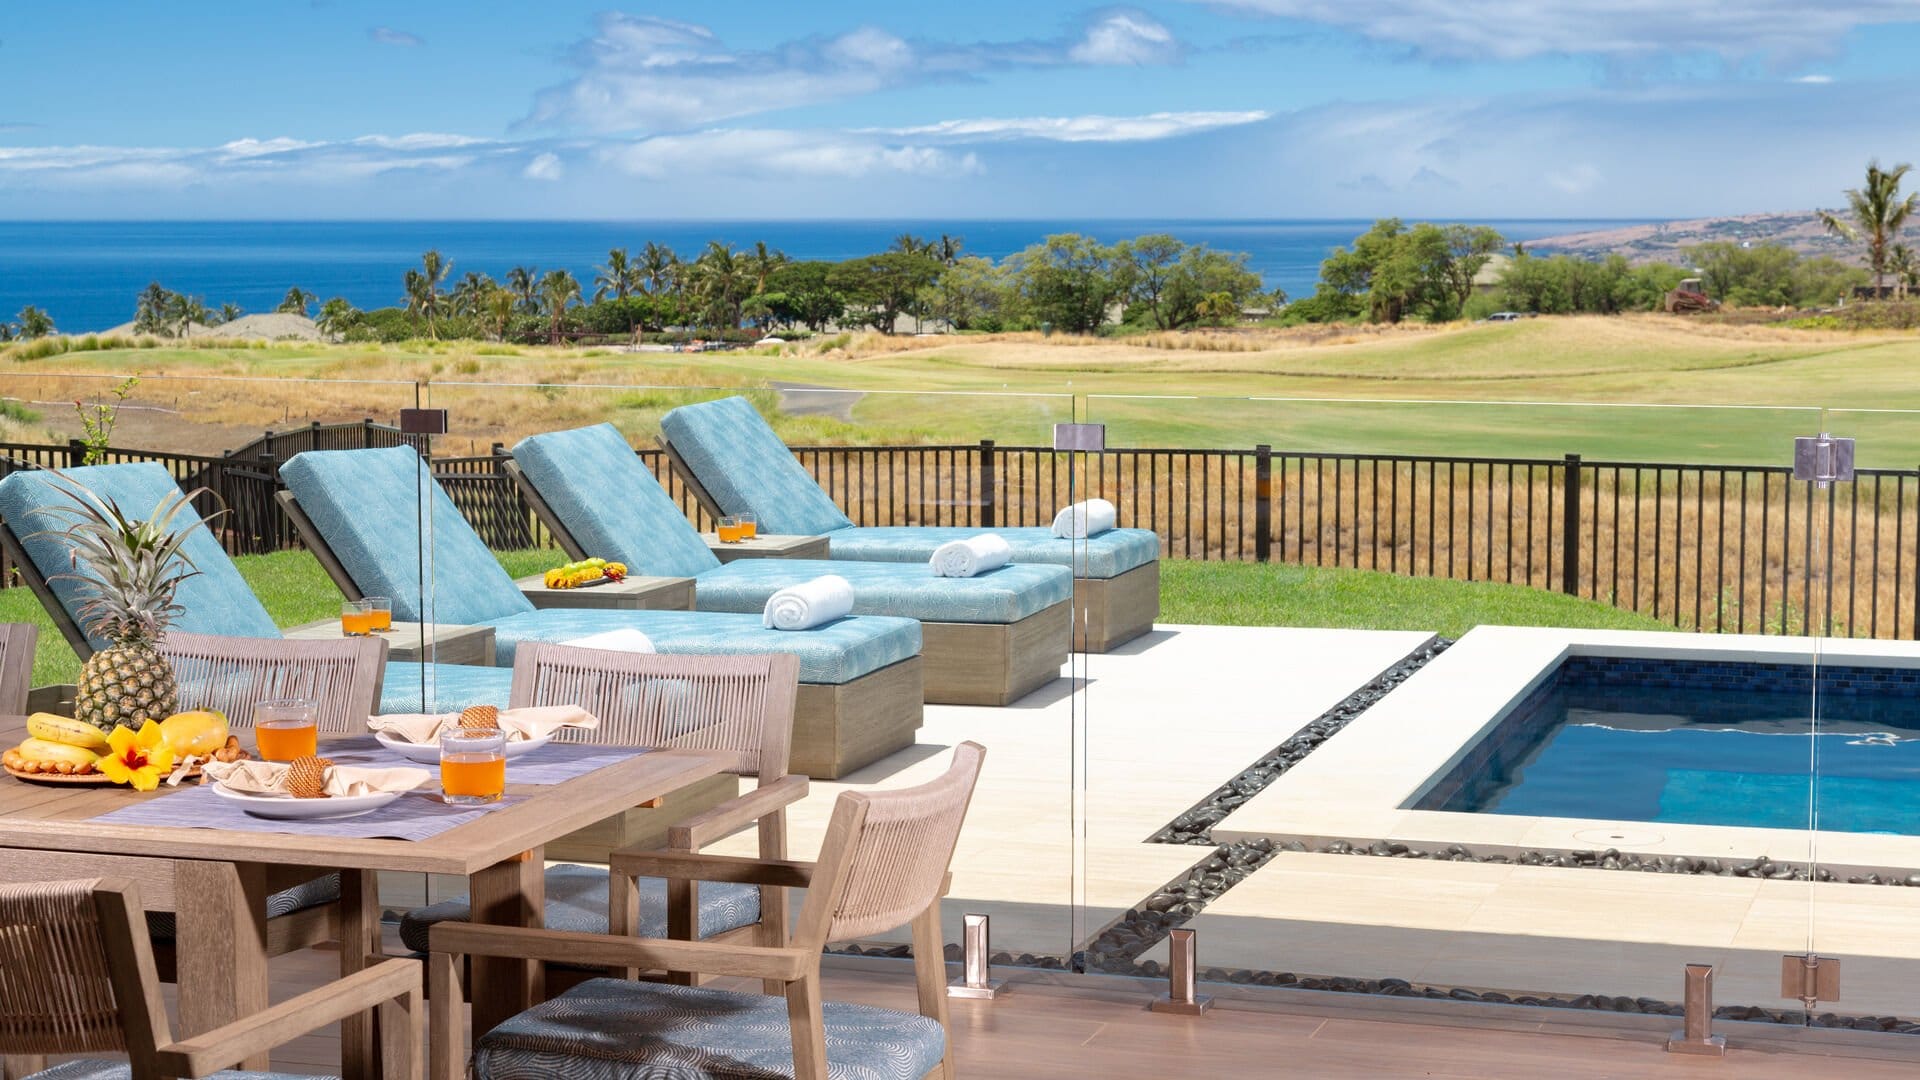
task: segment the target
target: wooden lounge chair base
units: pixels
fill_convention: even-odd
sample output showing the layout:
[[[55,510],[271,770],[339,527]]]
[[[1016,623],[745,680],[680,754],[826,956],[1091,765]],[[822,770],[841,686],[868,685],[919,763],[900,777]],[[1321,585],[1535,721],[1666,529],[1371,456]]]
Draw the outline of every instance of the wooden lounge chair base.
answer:
[[[1157,559],[1111,579],[1079,578],[1074,579],[1074,651],[1103,653],[1151,631],[1160,609],[1160,571]]]
[[[1068,639],[1072,605],[1065,600],[1012,624],[924,622],[923,627],[923,655],[926,664],[925,697],[927,703],[1004,706],[1057,678],[1069,655]]]
[[[923,657],[908,658],[844,684],[799,684],[790,763],[791,770],[818,779],[836,779],[912,744],[923,721],[925,695]]]

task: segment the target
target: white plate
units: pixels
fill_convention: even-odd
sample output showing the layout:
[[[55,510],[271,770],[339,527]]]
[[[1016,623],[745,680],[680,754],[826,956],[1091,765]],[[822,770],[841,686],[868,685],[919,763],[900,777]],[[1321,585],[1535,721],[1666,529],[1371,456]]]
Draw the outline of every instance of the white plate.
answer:
[[[438,744],[418,744],[402,740],[381,731],[373,734],[381,745],[414,761],[431,765],[438,765],[440,760],[440,749]],[[511,759],[546,745],[552,736],[545,736],[523,740],[509,740],[504,745],[504,757]]]
[[[382,792],[368,795],[305,799],[276,795],[263,795],[234,791],[216,782],[211,788],[216,795],[237,802],[246,813],[258,817],[280,820],[301,820],[318,821],[342,819],[362,815],[388,805],[405,792]]]

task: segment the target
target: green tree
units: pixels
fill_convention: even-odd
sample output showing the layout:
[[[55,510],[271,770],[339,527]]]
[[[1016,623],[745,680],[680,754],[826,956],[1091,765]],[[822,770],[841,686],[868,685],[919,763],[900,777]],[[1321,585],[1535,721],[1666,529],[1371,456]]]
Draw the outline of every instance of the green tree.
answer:
[[[36,339],[50,336],[56,332],[53,319],[43,310],[33,305],[26,305],[16,316],[19,336],[26,339]]]
[[[519,300],[511,289],[493,285],[485,294],[483,300],[483,317],[492,338],[497,341],[504,340]]]
[[[597,302],[611,294],[615,299],[625,299],[630,292],[637,291],[640,278],[639,268],[630,261],[627,250],[622,247],[609,250],[607,263],[597,268],[593,300]]]
[[[547,273],[541,280],[540,286],[541,302],[549,321],[549,344],[556,344],[560,341],[563,322],[569,305],[580,299],[582,294],[581,286],[571,273],[565,270],[555,270]]]
[[[1895,244],[1890,248],[1888,272],[1895,277],[1896,291],[1903,298],[1911,291],[1920,287],[1920,255],[1906,244]]]
[[[746,270],[753,280],[753,293],[766,292],[769,282],[776,273],[792,261],[784,252],[769,248],[765,241],[757,242],[753,249],[745,254]]]
[[[276,309],[276,313],[283,313],[299,315],[305,317],[313,303],[317,300],[315,294],[308,292],[297,286],[292,286]]]
[[[939,264],[928,255],[894,250],[885,253],[848,260],[835,265],[827,274],[827,283],[845,297],[848,309],[859,309],[867,324],[885,333],[893,333],[902,314],[911,310],[922,291],[938,277]]]
[[[1074,333],[1095,333],[1106,322],[1109,309],[1126,294],[1124,271],[1116,265],[1116,250],[1081,234],[1050,235],[1043,243],[1029,247],[1009,260],[1014,287],[1031,316],[1044,325]]]
[[[156,281],[149,284],[139,295],[136,302],[136,313],[134,321],[134,329],[136,333],[160,335],[169,332],[168,320],[172,307],[173,294]]]
[[[540,307],[540,272],[534,267],[515,266],[506,274],[506,287],[516,297],[517,307],[521,313],[538,314]]]
[[[962,256],[942,270],[933,285],[932,309],[954,330],[1001,329],[1009,320],[1012,308],[1010,274],[991,260],[980,256]]]
[[[172,329],[173,336],[185,337],[196,324],[203,326],[209,325],[212,316],[201,297],[182,294],[172,294],[166,320]]]
[[[644,247],[638,269],[647,291],[656,295],[667,293],[677,288],[677,278],[680,265],[679,257],[670,247],[650,241]]]
[[[1443,227],[1448,257],[1441,270],[1450,291],[1455,316],[1464,311],[1474,292],[1476,278],[1495,254],[1505,246],[1505,239],[1493,227],[1451,224]]]
[[[722,242],[710,241],[699,257],[687,269],[684,286],[695,302],[697,315],[702,325],[735,328],[740,325],[743,301],[753,292],[753,278],[745,258]]]
[[[241,306],[232,302],[226,302],[221,305],[218,314],[219,322],[223,324],[232,322],[242,317],[245,313]]]
[[[1848,204],[1847,219],[1826,211],[1819,212],[1820,219],[1828,231],[1866,244],[1868,267],[1873,272],[1876,292],[1883,288],[1892,244],[1920,204],[1920,192],[1901,195],[1899,187],[1912,165],[1902,163],[1884,171],[1875,160],[1868,163],[1864,187],[1846,191]]]
[[[336,296],[326,301],[321,305],[316,322],[318,329],[329,337],[337,337],[343,334],[359,313],[345,298]]]
[[[847,301],[843,293],[828,281],[834,264],[822,261],[792,262],[776,271],[768,280],[768,289],[763,295],[765,306],[771,318],[783,325],[800,324],[819,332],[844,317]]]

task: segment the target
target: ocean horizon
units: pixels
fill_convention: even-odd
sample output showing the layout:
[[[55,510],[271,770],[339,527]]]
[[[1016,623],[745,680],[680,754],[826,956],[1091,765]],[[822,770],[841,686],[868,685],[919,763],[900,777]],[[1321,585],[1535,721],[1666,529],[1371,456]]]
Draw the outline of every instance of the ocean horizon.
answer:
[[[960,236],[964,253],[1001,259],[1055,233],[1080,232],[1107,243],[1155,232],[1247,255],[1268,288],[1284,288],[1293,298],[1311,293],[1325,255],[1370,227],[1373,219],[856,219],[651,221],[415,220],[162,220],[0,221],[0,318],[9,318],[29,303],[49,312],[61,332],[98,332],[132,321],[137,293],[151,281],[203,299],[211,308],[233,302],[249,313],[273,311],[290,286],[298,285],[323,299],[339,295],[363,309],[401,304],[403,275],[427,249],[437,249],[452,262],[451,281],[474,269],[499,279],[514,265],[570,270],[590,295],[595,270],[614,246],[636,254],[650,240],[692,258],[710,239],[745,248],[760,240],[796,259],[840,260],[883,251],[901,233]],[[1471,221],[1495,227],[1512,242],[1643,223],[1652,219],[1515,219]]]

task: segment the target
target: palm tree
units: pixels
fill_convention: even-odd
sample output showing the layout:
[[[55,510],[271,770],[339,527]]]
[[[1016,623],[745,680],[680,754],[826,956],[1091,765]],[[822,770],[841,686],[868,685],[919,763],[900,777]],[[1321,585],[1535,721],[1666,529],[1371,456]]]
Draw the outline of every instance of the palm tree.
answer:
[[[710,242],[688,270],[686,285],[701,306],[704,314],[713,324],[734,327],[739,325],[741,304],[749,292],[753,280],[744,261],[738,254],[718,240]]]
[[[241,306],[232,302],[226,302],[221,305],[219,316],[221,323],[230,323],[242,317],[245,313]]]
[[[165,332],[168,313],[171,307],[172,293],[157,282],[152,282],[140,293],[136,303],[136,316],[133,329],[138,333],[158,334]]]
[[[491,277],[481,272],[468,271],[451,290],[452,306],[454,313],[459,316],[478,320],[484,315],[488,295],[498,287]]]
[[[424,316],[426,301],[426,278],[420,270],[407,269],[403,278],[403,301],[406,313],[410,319],[416,321]]]
[[[492,336],[497,340],[504,340],[518,301],[516,295],[510,290],[496,285],[490,288],[483,297],[484,314],[491,325]]]
[[[610,293],[617,299],[623,300],[632,292],[636,291],[640,277],[639,268],[632,263],[625,248],[614,248],[609,251],[607,264],[596,268],[594,302],[602,300]]]
[[[539,298],[540,278],[538,268],[515,266],[508,273],[506,277],[507,289],[515,296],[521,311],[532,314],[537,314],[539,310]]]
[[[200,297],[190,296],[183,294],[173,294],[167,317],[173,328],[173,334],[177,337],[185,337],[195,324],[204,326],[209,324],[211,314]]]
[[[745,258],[747,269],[754,282],[752,293],[765,293],[768,279],[791,262],[790,258],[782,252],[768,248],[765,241],[756,242],[753,251],[747,254]]]
[[[316,323],[322,333],[332,337],[344,332],[347,324],[359,313],[344,297],[334,297],[322,304]]]
[[[276,309],[276,313],[287,313],[306,316],[311,305],[317,300],[317,296],[294,285],[288,291],[280,304]]]
[[[894,239],[891,250],[904,254],[911,255],[929,253],[933,246],[932,242],[924,240],[910,233],[902,233]]]
[[[581,298],[582,293],[580,284],[571,273],[565,270],[555,270],[546,274],[540,281],[540,293],[542,302],[549,319],[550,343],[557,344],[560,340],[562,324],[566,310],[571,303]]]
[[[1895,278],[1895,295],[1904,299],[1913,288],[1920,287],[1920,253],[1904,244],[1895,243],[1890,249],[1888,263],[1888,270]]]
[[[35,339],[45,337],[55,333],[55,326],[51,317],[44,311],[33,305],[26,305],[17,315],[19,336],[26,339]]]
[[[1852,240],[1864,240],[1867,246],[1868,263],[1875,276],[1876,295],[1883,289],[1885,276],[1889,268],[1890,247],[1908,220],[1920,206],[1920,191],[1902,196],[1899,191],[1901,181],[1911,168],[1909,164],[1900,164],[1883,171],[1875,159],[1868,164],[1865,186],[1847,191],[1849,221],[1823,210],[1818,216],[1828,231]]]
[[[964,237],[943,233],[938,240],[930,245],[930,251],[943,265],[952,266],[959,258],[964,245]]]
[[[440,289],[452,267],[452,262],[445,259],[437,249],[424,252],[422,256],[423,267],[417,280],[408,276],[410,298],[417,286],[418,292],[417,303],[419,312],[426,320],[430,337],[437,339],[437,330],[435,320],[441,312]]]
[[[669,291],[674,287],[680,263],[677,254],[669,247],[649,241],[645,246],[637,269],[649,292],[659,294]]]

